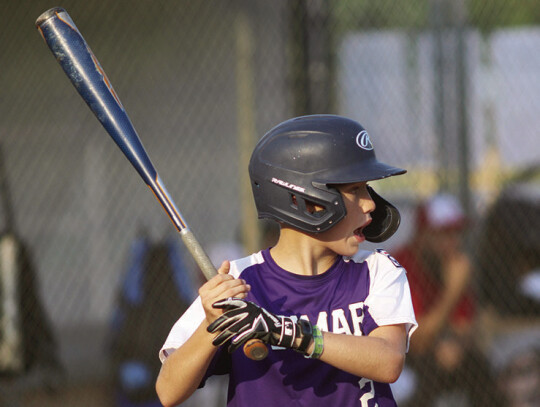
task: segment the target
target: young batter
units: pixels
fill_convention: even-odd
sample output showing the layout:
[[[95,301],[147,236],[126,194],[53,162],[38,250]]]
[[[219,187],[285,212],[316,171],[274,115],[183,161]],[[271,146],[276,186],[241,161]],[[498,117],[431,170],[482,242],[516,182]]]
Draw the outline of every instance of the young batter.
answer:
[[[249,166],[250,176],[259,217],[273,219],[281,225],[280,237],[275,246],[239,260],[222,263],[217,275],[200,288],[199,297],[173,327],[160,352],[163,365],[155,386],[161,401],[167,407],[185,401],[212,374],[229,374],[228,406],[395,406],[389,384],[398,378],[402,370],[410,336],[416,326],[405,270],[385,251],[358,251],[362,241],[382,242],[391,236],[399,226],[399,214],[396,208],[373,191],[366,182],[404,173],[404,170],[377,161],[368,133],[359,123],[343,117],[330,115],[314,115],[291,119],[270,130],[255,147]],[[268,357],[260,362],[248,359],[240,348],[251,338],[261,339],[271,347]]]

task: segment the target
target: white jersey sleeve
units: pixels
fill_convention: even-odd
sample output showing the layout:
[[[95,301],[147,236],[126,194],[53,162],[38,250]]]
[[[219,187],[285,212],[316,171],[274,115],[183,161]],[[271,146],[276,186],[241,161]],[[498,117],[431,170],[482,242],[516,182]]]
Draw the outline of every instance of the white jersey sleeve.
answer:
[[[196,330],[206,316],[202,304],[200,297],[199,296],[173,326],[166,340],[159,353],[159,357],[162,363],[175,350],[184,344]]]
[[[406,270],[388,253],[383,250],[379,249],[373,252],[360,252],[354,256],[354,261],[364,260],[368,265],[370,276],[370,285],[369,294],[365,302],[375,323],[379,326],[398,324],[405,324],[408,335],[407,349],[412,334],[418,325],[415,317],[409,285],[406,274]]]

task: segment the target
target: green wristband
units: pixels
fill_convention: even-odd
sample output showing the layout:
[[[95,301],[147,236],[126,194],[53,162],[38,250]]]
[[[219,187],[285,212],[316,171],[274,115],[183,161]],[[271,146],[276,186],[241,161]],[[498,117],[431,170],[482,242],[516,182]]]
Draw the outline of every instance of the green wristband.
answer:
[[[315,325],[313,325],[313,335],[314,347],[313,352],[305,357],[312,359],[319,359],[323,352],[324,345],[323,342],[323,338],[322,333],[319,327]]]

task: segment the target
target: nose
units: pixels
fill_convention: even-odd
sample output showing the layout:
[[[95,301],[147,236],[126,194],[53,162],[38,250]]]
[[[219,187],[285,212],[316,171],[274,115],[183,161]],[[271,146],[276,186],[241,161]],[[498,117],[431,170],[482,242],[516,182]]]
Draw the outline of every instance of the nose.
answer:
[[[376,205],[368,191],[364,199],[362,199],[361,206],[364,213],[370,213],[374,211],[376,207]]]

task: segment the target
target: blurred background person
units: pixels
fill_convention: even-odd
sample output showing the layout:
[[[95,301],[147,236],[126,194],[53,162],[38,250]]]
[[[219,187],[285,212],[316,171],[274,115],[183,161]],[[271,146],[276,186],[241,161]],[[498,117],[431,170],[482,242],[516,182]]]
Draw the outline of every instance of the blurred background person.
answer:
[[[477,255],[477,262],[479,270],[479,291],[482,309],[482,322],[489,353],[489,358],[497,378],[497,383],[505,406],[520,407],[540,406],[540,186],[538,182],[539,166],[534,166],[519,174],[507,184],[487,210],[479,232]]]
[[[130,250],[127,268],[117,294],[117,300],[111,327],[109,349],[114,376],[113,389],[116,407],[161,407],[155,391],[154,380],[160,369],[160,362],[156,363],[156,356],[159,349],[158,341],[160,341],[168,324],[187,309],[189,302],[195,298],[197,288],[192,279],[192,273],[176,238],[155,242],[143,234],[133,240]]]
[[[483,222],[477,257],[480,281],[479,287],[483,306],[496,317],[521,318],[540,317],[540,187],[532,182],[511,182],[499,195],[487,211]],[[538,168],[530,172],[531,176],[539,173]]]
[[[408,375],[414,385],[409,405],[420,406],[467,406],[492,405],[495,386],[490,376],[489,365],[476,344],[474,333],[477,306],[471,283],[473,271],[472,263],[463,247],[465,233],[471,226],[458,200],[452,194],[440,193],[420,203],[416,208],[414,229],[411,237],[403,247],[397,249],[394,256],[406,270],[411,289],[412,298],[419,327],[411,344],[407,361]]]

